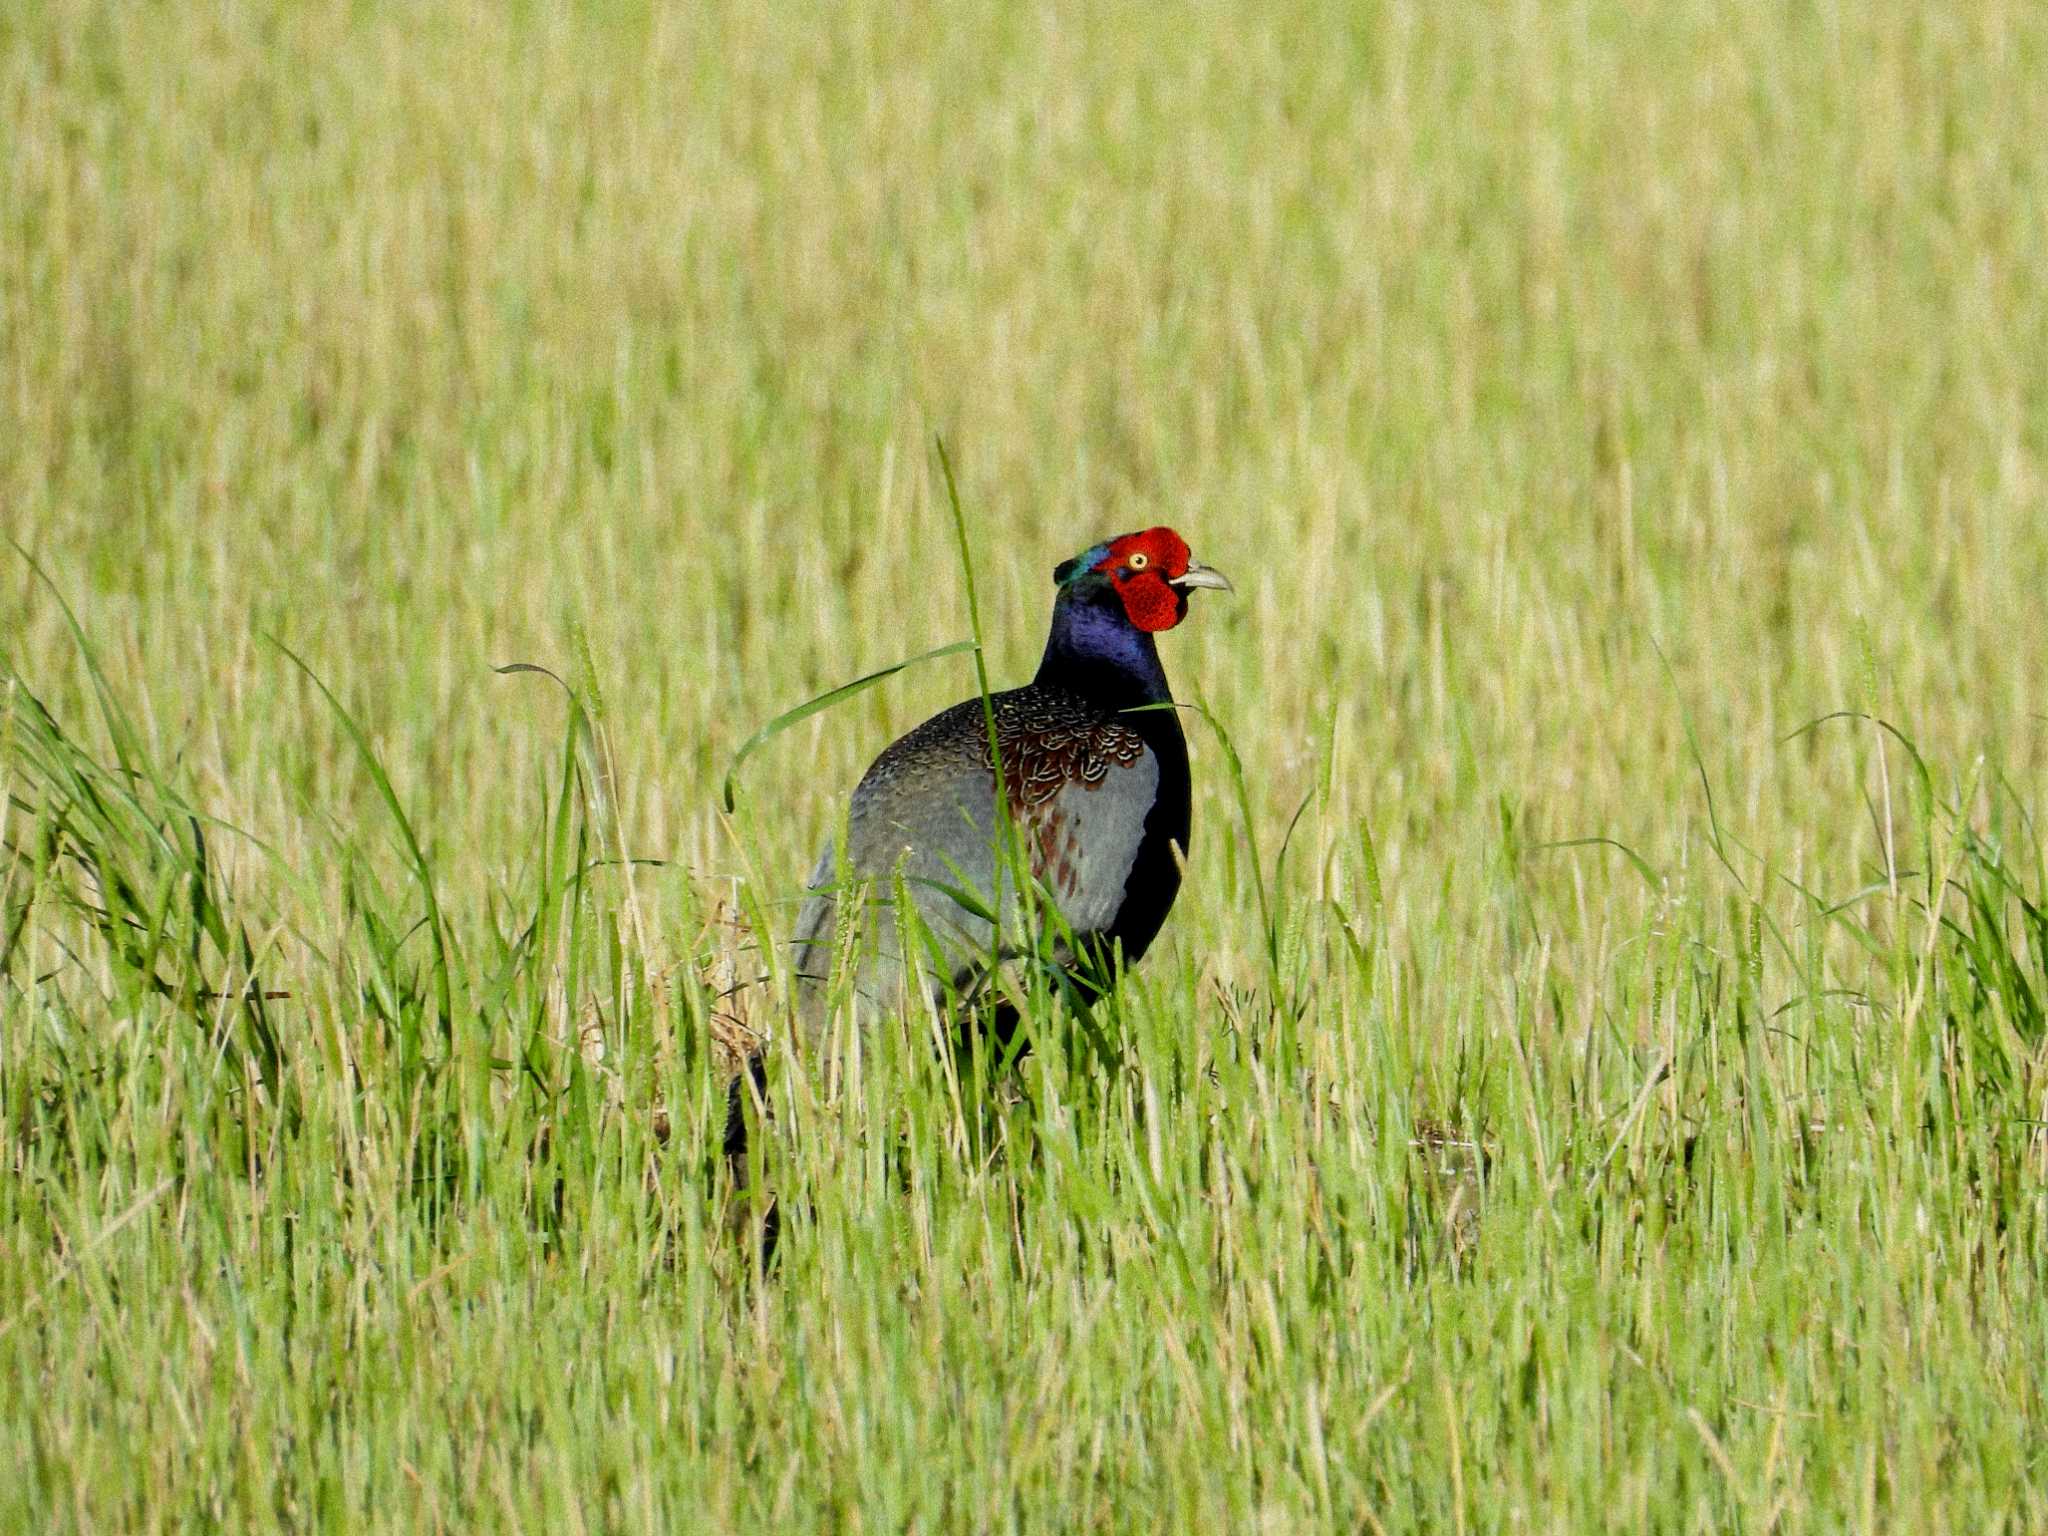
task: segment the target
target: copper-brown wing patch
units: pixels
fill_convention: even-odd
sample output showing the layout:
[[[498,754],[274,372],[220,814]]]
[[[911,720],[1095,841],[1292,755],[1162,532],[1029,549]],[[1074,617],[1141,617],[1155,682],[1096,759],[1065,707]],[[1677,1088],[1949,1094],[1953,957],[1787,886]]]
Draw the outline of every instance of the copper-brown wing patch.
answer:
[[[1026,833],[1032,851],[1033,872],[1058,895],[1073,895],[1078,851],[1069,818],[1061,814],[1057,797],[1070,784],[1092,791],[1103,786],[1113,768],[1130,767],[1140,761],[1147,747],[1138,732],[1115,720],[1092,717],[1078,710],[1017,707],[1006,698],[997,710],[996,733],[1002,752],[1005,787],[1011,811]],[[993,759],[985,742],[981,751],[984,765],[993,768]]]

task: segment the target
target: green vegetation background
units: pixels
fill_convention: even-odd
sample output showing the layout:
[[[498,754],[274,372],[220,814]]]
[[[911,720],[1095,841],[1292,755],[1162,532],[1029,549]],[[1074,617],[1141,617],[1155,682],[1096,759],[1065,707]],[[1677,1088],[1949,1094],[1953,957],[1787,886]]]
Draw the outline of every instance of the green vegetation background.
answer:
[[[0,559],[0,1524],[8,1529],[2037,1530],[2048,1524],[2041,787],[2048,575],[2048,13],[2028,3],[1139,5],[42,4],[0,6],[0,523],[50,575]],[[1097,1046],[1041,1049],[992,1104],[961,1090],[916,1024],[869,1041],[857,1069],[776,1074],[783,1252],[764,1282],[729,1233],[717,1171],[722,1029],[772,1027],[775,987],[752,983],[847,786],[889,736],[972,689],[967,660],[937,661],[805,723],[748,763],[736,816],[719,814],[718,777],[755,725],[826,686],[969,632],[932,436],[957,463],[997,683],[1034,664],[1054,562],[1112,530],[1170,521],[1239,585],[1165,642],[1177,688],[1211,705],[1244,761],[1244,805],[1201,723],[1188,891]],[[617,816],[576,793],[559,689],[493,663],[556,668],[599,716]]]

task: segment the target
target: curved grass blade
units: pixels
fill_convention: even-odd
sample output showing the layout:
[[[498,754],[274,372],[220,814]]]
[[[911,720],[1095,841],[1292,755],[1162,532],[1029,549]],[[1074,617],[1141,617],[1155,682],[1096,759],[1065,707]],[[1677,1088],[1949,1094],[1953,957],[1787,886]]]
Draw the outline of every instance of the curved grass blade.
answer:
[[[1821,715],[1780,738],[1780,744],[1787,744],[1817,730],[1822,726],[1839,720],[1849,720],[1869,723],[1893,737],[1907,753],[1922,787],[1931,795],[1933,783],[1931,771],[1914,741],[1889,721],[1863,711],[1844,709]]]
[[[1314,798],[1313,790],[1303,797],[1289,821],[1276,857],[1274,876],[1275,888],[1282,886],[1287,855],[1294,835],[1300,821]]]
[[[563,692],[570,707],[569,730],[573,760],[580,768],[586,806],[595,841],[609,847],[615,822],[609,774],[596,737],[591,708],[584,695],[553,670],[531,662],[515,662],[492,666],[497,675],[535,674],[553,681]]]
[[[30,551],[9,534],[7,541],[57,602],[76,648],[86,667],[122,775],[132,781],[138,774],[137,764],[146,761],[138,733],[129,715],[121,706],[87,639],[82,626],[63,591]]]
[[[722,802],[729,813],[736,809],[736,777],[741,765],[757,750],[786,729],[914,665],[978,648],[974,640],[961,640],[927,651],[833,688],[775,717],[749,737],[734,756],[723,782]]]
[[[1534,845],[1532,851],[1562,850],[1589,847],[1605,847],[1621,852],[1654,893],[1662,890],[1662,879],[1647,860],[1626,844],[1614,838],[1602,836],[1588,836],[1569,839],[1548,841]]]
[[[454,1016],[447,934],[429,860],[378,757],[359,725],[310,666],[274,636],[265,635],[265,639],[285,656],[312,682],[336,715],[358,753],[399,830],[427,903],[427,921],[433,946],[436,991],[445,1043],[453,1046]]]
[[[1025,907],[1027,924],[1033,921],[1028,858],[1021,830],[1013,816],[987,665],[974,570],[964,513],[951,460],[943,435],[934,434],[934,447],[945,488],[963,580],[975,660],[977,686],[995,789],[996,825],[998,833],[992,905],[999,915],[1003,907],[1002,882],[1006,872],[1015,881]],[[991,928],[990,963],[991,975],[1000,965],[1005,947],[999,917]]]

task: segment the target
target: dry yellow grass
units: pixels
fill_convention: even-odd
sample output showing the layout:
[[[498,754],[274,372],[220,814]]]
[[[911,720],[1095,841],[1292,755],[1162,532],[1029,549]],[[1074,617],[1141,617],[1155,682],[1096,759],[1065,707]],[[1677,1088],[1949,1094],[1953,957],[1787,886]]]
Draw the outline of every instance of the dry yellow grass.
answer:
[[[0,1441],[0,1523],[471,1526],[1002,1528],[1366,1524],[1413,1528],[2031,1528],[2043,1510],[2039,1237],[2040,1031],[2002,979],[1976,1036],[1960,883],[1988,846],[2037,898],[2043,731],[2048,24],[2038,6],[1372,5],[1013,7],[44,3],[0,12],[0,524],[48,569],[181,793],[274,846],[216,845],[284,1010],[294,1111],[215,1167],[206,1041],[126,991],[79,921],[38,906],[0,985],[0,1090],[15,1188],[0,1203]],[[919,669],[787,734],[747,765],[735,819],[714,794],[732,750],[764,718],[834,683],[968,632],[931,439],[959,465],[998,683],[1035,663],[1056,562],[1110,531],[1169,521],[1239,587],[1168,639],[1169,673],[1229,726],[1267,863],[1306,795],[1281,888],[1286,976],[1269,971],[1233,790],[1199,725],[1191,882],[1132,1006],[1130,1070],[1090,1101],[1079,1064],[1046,1063],[1021,1162],[977,1163],[907,1038],[878,1054],[873,1101],[791,1111],[790,1154],[815,1222],[765,1301],[691,1246],[696,1195],[642,1118],[598,1105],[544,1176],[488,1161],[449,1207],[418,1214],[404,1192],[419,1129],[369,1048],[354,871],[374,875],[399,931],[421,914],[376,787],[319,694],[263,636],[289,644],[361,722],[419,831],[472,979],[477,1060],[518,1054],[479,957],[528,874],[562,750],[562,695],[491,665],[529,659],[601,685],[626,852],[666,862],[608,876],[585,933],[527,978],[555,1041],[608,1019],[616,1105],[663,1103],[695,1134],[716,1117],[682,1040],[706,965],[744,979],[862,766],[895,733],[972,688],[964,660]],[[0,554],[0,661],[87,742],[92,697],[55,600]],[[1486,1222],[1448,1247],[1411,1140],[1489,1148]],[[0,740],[10,848],[40,825],[15,702]],[[1882,715],[1933,765],[1926,797],[1900,743],[1836,710]],[[511,1108],[464,1155],[527,1142]],[[648,1166],[684,1215],[635,1206]]]

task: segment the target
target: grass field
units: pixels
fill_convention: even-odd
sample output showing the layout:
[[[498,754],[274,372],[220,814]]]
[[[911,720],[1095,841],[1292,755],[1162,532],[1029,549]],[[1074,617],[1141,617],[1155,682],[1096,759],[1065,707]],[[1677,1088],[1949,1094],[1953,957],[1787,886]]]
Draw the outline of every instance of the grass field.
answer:
[[[43,3],[0,7],[0,525],[0,874],[0,1529],[2024,1532],[2048,1528],[2048,841],[2048,628],[2048,12],[2015,3],[1093,6]],[[1053,563],[1110,532],[1168,521],[1238,584],[1165,641],[1177,692],[1212,708],[1244,766],[1197,720],[1190,883],[1095,1053],[1040,1049],[1001,1095],[962,1090],[919,1022],[879,1030],[843,1079],[778,1057],[770,1079],[783,1243],[765,1277],[727,1232],[719,1030],[775,1027],[769,948],[858,771],[891,736],[974,688],[968,657],[922,665],[779,736],[718,787],[753,729],[821,689],[970,632],[935,437],[956,463],[995,682],[1022,680],[1042,645]],[[609,800],[577,794],[566,694],[507,662],[545,664],[574,685],[608,754]]]

